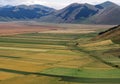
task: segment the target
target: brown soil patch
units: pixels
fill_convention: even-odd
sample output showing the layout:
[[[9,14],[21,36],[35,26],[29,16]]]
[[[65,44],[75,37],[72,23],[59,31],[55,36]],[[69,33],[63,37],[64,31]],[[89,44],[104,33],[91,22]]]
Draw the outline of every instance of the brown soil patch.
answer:
[[[17,23],[14,23],[12,22],[10,23],[0,23],[0,35],[10,35],[17,34],[26,33],[37,32],[46,31],[53,30],[57,30],[58,28],[59,27],[51,26],[38,25],[30,24],[31,25],[23,24],[19,23],[21,24]]]

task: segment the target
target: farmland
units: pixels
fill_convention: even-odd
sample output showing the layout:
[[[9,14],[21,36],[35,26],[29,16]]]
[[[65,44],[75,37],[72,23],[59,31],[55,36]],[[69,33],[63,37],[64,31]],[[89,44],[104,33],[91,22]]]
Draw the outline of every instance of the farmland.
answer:
[[[110,40],[98,41],[92,41],[91,39],[95,37],[99,31],[102,31],[112,26],[112,25],[76,25],[66,24],[61,25],[61,24],[56,25],[50,24],[36,24],[32,25],[20,23],[8,23],[5,25],[6,23],[1,23],[0,26],[1,33],[0,40],[0,84],[16,84],[17,81],[18,83],[19,84],[39,84],[40,82],[43,84],[90,84],[88,83],[94,84],[92,83],[98,84],[102,83],[103,84],[109,83],[110,84],[119,84],[120,82],[120,72],[119,67],[115,67],[120,65],[120,60],[119,58],[108,53],[105,53],[112,49],[119,49],[120,45],[115,43]],[[4,27],[6,28],[1,28]]]

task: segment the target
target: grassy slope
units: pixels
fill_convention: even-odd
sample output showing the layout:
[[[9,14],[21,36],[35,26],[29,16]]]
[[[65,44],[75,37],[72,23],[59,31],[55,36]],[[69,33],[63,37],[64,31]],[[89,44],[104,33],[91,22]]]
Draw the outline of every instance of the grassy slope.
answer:
[[[115,42],[119,42],[120,40],[120,25],[113,27],[107,30],[100,33],[99,34],[96,38],[93,38],[98,40],[101,39],[111,39]]]

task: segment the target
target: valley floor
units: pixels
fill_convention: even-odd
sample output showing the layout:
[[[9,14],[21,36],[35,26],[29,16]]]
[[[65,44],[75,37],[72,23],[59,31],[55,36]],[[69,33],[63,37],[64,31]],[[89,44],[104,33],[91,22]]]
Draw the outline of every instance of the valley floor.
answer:
[[[15,34],[1,34],[0,39],[0,84],[16,84],[16,82],[19,84],[119,84],[120,82],[120,61],[119,56],[112,54],[106,53],[112,49],[119,49],[120,45],[115,43],[110,40],[98,41],[92,41],[91,39],[95,37],[99,31],[105,30],[104,26],[105,27],[109,29],[110,25],[100,26],[90,25],[92,26],[84,25],[74,25],[69,24],[65,25],[65,24],[61,25],[61,24],[57,25],[54,26],[50,25],[51,30],[49,30],[49,26],[41,25],[41,24],[36,26],[38,27],[36,31],[30,30],[30,31],[26,28],[27,30],[21,33],[16,34],[14,31]],[[47,26],[47,30],[42,31],[41,32],[39,28],[42,26],[43,28]],[[35,27],[34,25],[33,28]],[[83,31],[85,32],[80,32]]]

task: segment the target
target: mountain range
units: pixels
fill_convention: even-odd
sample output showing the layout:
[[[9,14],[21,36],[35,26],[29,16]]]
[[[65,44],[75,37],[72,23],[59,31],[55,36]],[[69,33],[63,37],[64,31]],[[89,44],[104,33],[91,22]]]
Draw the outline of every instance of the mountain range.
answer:
[[[120,6],[112,2],[108,1],[100,4],[94,5],[92,5],[87,3],[83,4],[75,3],[71,4],[68,6],[62,9],[58,10],[48,7],[40,5],[32,5],[26,6],[28,5],[11,6],[6,6],[0,7],[0,19],[1,21],[18,20],[35,20],[45,22],[63,23],[77,23],[94,24],[120,24]]]
[[[37,19],[43,16],[49,15],[50,14],[55,11],[55,9],[40,5],[28,5],[30,6],[25,5],[11,6],[7,5],[7,6],[0,7],[0,20],[7,20],[5,21],[10,20],[20,20],[33,19]]]

